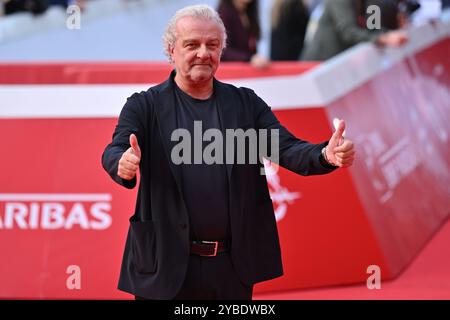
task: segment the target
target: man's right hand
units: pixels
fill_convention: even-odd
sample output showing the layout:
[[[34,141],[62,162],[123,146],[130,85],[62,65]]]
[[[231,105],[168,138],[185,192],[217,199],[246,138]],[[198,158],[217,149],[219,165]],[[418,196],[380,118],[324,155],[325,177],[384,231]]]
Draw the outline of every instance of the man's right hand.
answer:
[[[135,176],[138,169],[141,158],[141,152],[136,136],[132,133],[129,138],[131,147],[126,150],[122,155],[119,161],[118,170],[118,176],[126,180],[132,180]]]

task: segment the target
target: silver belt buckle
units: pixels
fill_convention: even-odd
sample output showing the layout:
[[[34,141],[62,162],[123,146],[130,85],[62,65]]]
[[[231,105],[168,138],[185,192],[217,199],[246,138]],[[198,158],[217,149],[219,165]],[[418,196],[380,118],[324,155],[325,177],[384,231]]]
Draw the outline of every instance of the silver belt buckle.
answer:
[[[217,255],[218,247],[218,241],[202,241],[202,243],[214,244],[214,253],[210,255],[201,255],[203,256],[207,256],[212,257],[210,256],[215,256]]]

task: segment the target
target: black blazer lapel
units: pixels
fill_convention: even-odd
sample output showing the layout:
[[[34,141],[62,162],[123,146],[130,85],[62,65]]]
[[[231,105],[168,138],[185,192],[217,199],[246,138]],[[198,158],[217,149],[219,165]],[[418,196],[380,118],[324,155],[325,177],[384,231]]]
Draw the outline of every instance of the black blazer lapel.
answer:
[[[173,147],[179,142],[171,140],[171,135],[178,127],[173,82],[174,71],[166,82],[161,84],[160,90],[155,90],[156,92],[155,106],[156,116],[159,124],[160,132],[164,148],[171,170],[176,182],[180,194],[182,194],[181,181],[181,167],[174,164],[171,158],[171,154]]]
[[[237,117],[238,113],[236,109],[240,106],[240,102],[237,98],[237,95],[232,93],[230,88],[215,79],[214,80],[214,88],[216,96],[218,109],[219,113],[219,119],[221,126],[221,130],[223,138],[223,142],[226,143],[226,129],[231,129],[236,130],[238,121]],[[233,167],[233,163],[229,163],[231,164],[226,164],[226,169],[228,178],[230,181]],[[236,149],[233,143],[234,152],[236,152]],[[226,155],[226,148],[223,153]]]

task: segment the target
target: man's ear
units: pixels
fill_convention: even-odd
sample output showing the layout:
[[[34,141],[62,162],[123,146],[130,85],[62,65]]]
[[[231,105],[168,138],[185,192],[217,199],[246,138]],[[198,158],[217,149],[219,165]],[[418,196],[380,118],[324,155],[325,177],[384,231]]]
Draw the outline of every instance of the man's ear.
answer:
[[[173,63],[174,61],[174,48],[173,46],[169,46],[168,50],[170,57],[170,59]]]

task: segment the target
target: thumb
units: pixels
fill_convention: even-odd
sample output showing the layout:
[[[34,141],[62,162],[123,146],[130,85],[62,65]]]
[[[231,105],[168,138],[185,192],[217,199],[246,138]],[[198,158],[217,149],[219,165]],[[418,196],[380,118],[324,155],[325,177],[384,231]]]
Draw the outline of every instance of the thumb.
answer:
[[[139,146],[136,135],[135,134],[131,134],[130,137],[130,144],[135,154],[140,157],[141,155],[140,147]]]
[[[333,122],[333,124],[336,130],[333,134],[332,138],[336,143],[336,145],[340,145],[343,141],[343,137],[345,133],[345,121],[343,120],[335,119]]]

